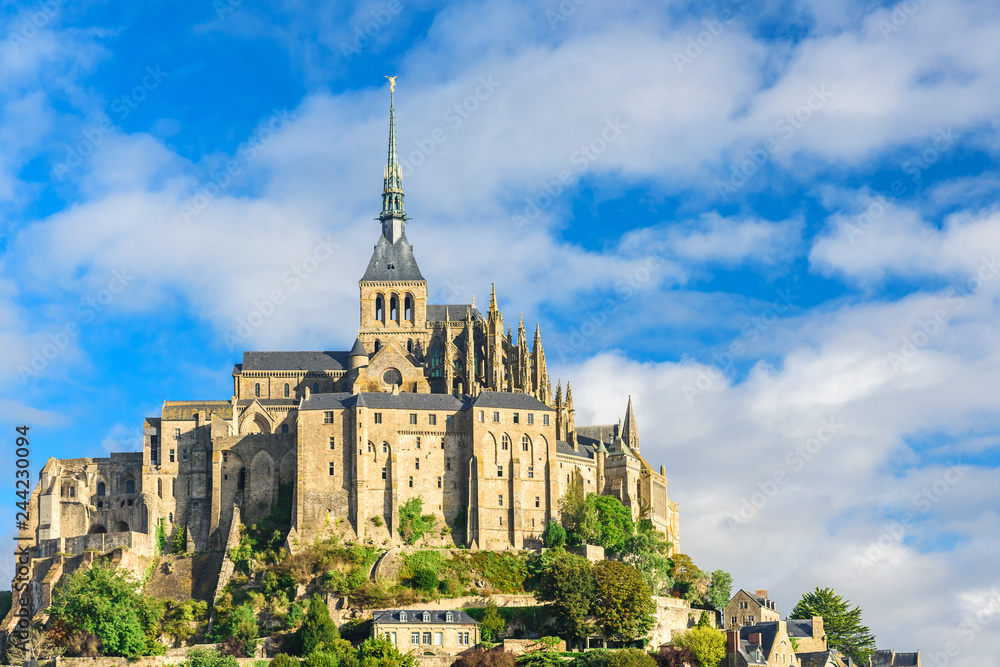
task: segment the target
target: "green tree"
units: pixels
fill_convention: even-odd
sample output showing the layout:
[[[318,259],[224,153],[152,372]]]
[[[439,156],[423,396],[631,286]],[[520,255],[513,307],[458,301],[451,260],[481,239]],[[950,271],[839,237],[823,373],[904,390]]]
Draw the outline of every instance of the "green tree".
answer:
[[[623,641],[630,641],[646,637],[655,622],[654,614],[656,607],[649,588],[645,580],[637,570],[621,562],[608,560],[599,562],[593,567],[594,587],[594,600],[592,610],[606,636],[614,640]]]
[[[697,661],[704,667],[717,667],[726,655],[726,642],[725,635],[722,631],[710,628],[702,628],[696,627],[686,631],[671,641],[672,645],[689,649]]]
[[[413,581],[417,588],[427,593],[433,593],[439,587],[439,579],[436,571],[428,567],[422,567],[415,572],[413,576]]]
[[[499,641],[506,627],[506,622],[499,612],[499,608],[491,598],[488,603],[482,620],[480,624],[480,631],[485,642],[490,642]]]
[[[586,494],[584,488],[584,481],[579,469],[574,468],[570,482],[565,493],[559,502],[561,521],[567,535],[567,544],[571,546],[578,546],[585,543],[598,544],[600,537],[600,526],[595,508],[587,502]]]
[[[174,554],[182,554],[186,552],[187,548],[187,527],[182,525],[176,528],[172,537],[172,546]]]
[[[368,638],[358,647],[358,659],[361,667],[416,667],[417,662],[414,656],[400,653],[396,647],[390,640],[383,638]]]
[[[560,657],[552,653],[541,651],[530,651],[516,658],[515,662],[518,667],[562,667],[565,663]]]
[[[565,545],[567,537],[565,530],[559,522],[553,521],[549,521],[543,533],[542,537],[544,546],[549,549],[562,547]]]
[[[654,594],[668,593],[674,584],[670,573],[672,565],[669,555],[672,545],[657,531],[649,524],[641,525],[639,530],[627,540],[621,557],[622,561],[630,565],[640,571]]]
[[[596,513],[600,532],[599,544],[612,553],[620,553],[624,551],[630,538],[636,533],[630,510],[623,505],[616,496],[602,496],[591,492],[587,497],[588,506]]]
[[[551,565],[544,575],[539,578],[536,596],[540,601],[551,603],[559,619],[559,626],[572,638],[580,638],[588,635],[591,628],[585,620],[590,611],[594,596],[594,576],[591,564],[587,559],[562,551],[555,552]]]
[[[731,574],[721,569],[717,569],[711,573],[709,586],[705,598],[708,603],[715,609],[719,611],[723,611],[731,598],[731,589],[733,581]]]
[[[100,640],[102,654],[110,656],[122,656],[132,659],[142,656],[162,653],[162,646],[155,639],[164,607],[141,594],[139,581],[129,574],[115,570],[99,562],[92,567],[74,572],[56,592],[48,612],[52,621],[70,634],[79,631],[97,636]]]
[[[244,604],[235,608],[231,617],[229,627],[229,634],[235,640],[238,651],[244,657],[254,657],[258,640],[258,627],[253,608],[248,604]]]
[[[876,647],[875,638],[868,627],[862,623],[862,612],[859,606],[851,609],[849,602],[836,594],[832,588],[822,588],[817,587],[814,591],[803,595],[790,614],[791,619],[809,619],[815,616],[823,616],[823,625],[828,638],[828,645],[839,650],[849,657],[857,664],[867,664]]]
[[[672,565],[671,575],[674,581],[674,588],[680,592],[684,598],[693,603],[701,601],[708,589],[709,576],[695,565],[692,559],[686,554],[677,554],[671,559]]]
[[[420,496],[415,496],[399,506],[399,534],[409,544],[414,544],[423,537],[426,532],[433,528],[436,518],[431,514],[422,515],[423,501]]]
[[[300,661],[296,658],[284,653],[280,653],[275,655],[271,662],[269,667],[300,667]]]
[[[306,617],[298,632],[299,641],[303,655],[307,656],[317,650],[321,650],[333,644],[334,641],[340,639],[340,634],[330,615],[328,606],[318,594],[314,594],[311,599]]]

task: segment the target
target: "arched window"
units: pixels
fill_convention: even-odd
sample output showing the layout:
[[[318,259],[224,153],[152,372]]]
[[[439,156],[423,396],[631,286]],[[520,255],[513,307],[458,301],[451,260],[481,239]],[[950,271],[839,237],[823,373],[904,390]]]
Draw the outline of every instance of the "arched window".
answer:
[[[75,487],[71,486],[69,489],[69,496],[72,497],[70,498],[75,497]]]
[[[509,435],[505,433],[502,437],[502,449],[506,451],[510,449],[511,443],[511,439]]]
[[[162,479],[157,479],[157,489],[158,497],[162,499]]]
[[[374,343],[374,353],[378,353],[380,349],[381,345],[379,340],[375,340]]]
[[[408,353],[412,354],[413,352],[413,341],[414,340],[410,339],[407,342],[407,349]]]
[[[380,322],[385,323],[385,314],[384,312],[385,308],[384,297],[380,294],[376,296],[375,303],[375,319]]]
[[[390,298],[389,315],[389,319],[394,322],[399,323],[399,301],[397,295],[393,294]]]
[[[289,432],[289,428],[288,424],[282,424],[281,427],[281,432],[283,433],[287,433]]]
[[[125,494],[135,494],[135,481],[131,479],[125,481]]]
[[[443,376],[444,352],[443,344],[440,340],[436,340],[432,345],[430,359],[431,377],[439,378]]]
[[[319,393],[319,384],[318,382],[314,382],[312,388],[313,393]]]
[[[285,383],[284,386],[284,397],[289,399],[290,395],[290,387],[289,383]]]
[[[522,451],[527,452],[529,451],[531,443],[530,437],[526,434],[522,436],[521,442],[522,446]]]
[[[102,497],[106,495],[106,484],[102,481],[97,483],[97,495]]]
[[[255,395],[256,397],[260,397],[260,384],[256,382],[255,387]]]
[[[404,318],[408,321],[412,323],[414,320],[413,297],[407,293],[404,300]]]

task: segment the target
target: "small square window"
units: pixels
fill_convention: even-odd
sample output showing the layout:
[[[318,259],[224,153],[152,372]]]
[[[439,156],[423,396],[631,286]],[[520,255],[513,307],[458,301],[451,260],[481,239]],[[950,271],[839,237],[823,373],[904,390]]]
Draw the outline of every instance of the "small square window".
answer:
[[[415,469],[418,470],[420,469],[420,461],[418,457],[416,460],[415,458]]]
[[[495,423],[499,423],[500,421],[500,412],[498,411],[494,411],[493,416],[493,422]]]
[[[447,416],[446,421],[447,428],[448,427],[453,427],[454,425],[454,416],[449,415],[451,416]]]
[[[329,424],[334,423],[334,411],[324,411],[324,423]]]
[[[535,506],[536,508],[540,507],[540,497],[536,496],[535,499]]]
[[[417,414],[413,413],[412,412],[409,416],[409,422],[412,426],[417,424]]]
[[[329,475],[332,476],[335,474],[335,466],[334,462],[330,462],[329,465]]]
[[[386,467],[382,467],[381,472],[381,477],[384,481],[387,477]]]
[[[498,495],[498,506],[502,507],[503,505],[503,495],[501,494],[502,495]]]
[[[485,414],[484,410],[479,410],[478,414],[478,418],[479,422],[485,422]]]
[[[441,449],[445,449],[445,439],[443,436],[441,439]]]
[[[413,488],[413,477],[411,476],[409,476],[408,482],[409,488]]]
[[[503,476],[503,466],[497,466],[497,476],[502,478]]]
[[[430,414],[428,417],[428,423],[433,426],[437,424],[436,415],[437,414]]]
[[[534,421],[533,417],[534,417],[533,413],[528,413],[527,416],[527,424],[529,425],[533,425]]]
[[[550,424],[549,417],[551,417],[547,414],[543,414],[543,425],[547,426]]]
[[[175,451],[174,449],[170,449],[169,457],[169,461],[171,462],[175,462]]]
[[[519,413],[515,412],[514,414],[513,412],[513,423],[518,424],[519,422]]]
[[[223,463],[227,463],[228,461],[228,452],[224,451],[223,454]]]
[[[329,449],[334,451],[335,447],[335,438],[331,436],[329,439]]]
[[[533,479],[533,468],[534,467],[530,466],[527,469],[527,476],[529,479]]]
[[[438,488],[442,488],[442,477],[438,476],[437,479],[437,486]]]
[[[374,413],[374,423],[379,424],[383,423],[382,422],[382,414],[380,413]]]

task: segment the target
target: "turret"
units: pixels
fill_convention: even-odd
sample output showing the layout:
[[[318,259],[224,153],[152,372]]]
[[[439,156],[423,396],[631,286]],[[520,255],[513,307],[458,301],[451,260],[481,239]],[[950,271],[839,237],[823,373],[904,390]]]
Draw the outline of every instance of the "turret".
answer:
[[[622,434],[622,438],[625,443],[635,454],[639,455],[639,435],[635,416],[630,395],[629,395]]]

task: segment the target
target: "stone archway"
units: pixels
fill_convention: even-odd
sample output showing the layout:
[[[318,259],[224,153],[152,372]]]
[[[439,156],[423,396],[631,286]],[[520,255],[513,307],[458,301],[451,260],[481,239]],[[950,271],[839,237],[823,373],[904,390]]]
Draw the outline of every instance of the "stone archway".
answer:
[[[114,526],[113,532],[129,532],[129,526],[126,522],[122,521],[118,521]]]
[[[99,524],[93,524],[87,534],[103,534],[107,533],[107,529],[103,525]]]

